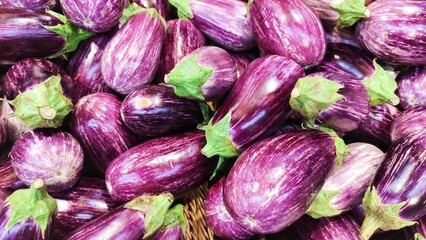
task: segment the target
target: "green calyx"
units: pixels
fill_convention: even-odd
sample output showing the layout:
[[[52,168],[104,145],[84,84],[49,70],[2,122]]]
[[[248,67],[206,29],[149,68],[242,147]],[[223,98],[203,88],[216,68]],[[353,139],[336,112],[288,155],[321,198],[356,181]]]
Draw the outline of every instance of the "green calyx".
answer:
[[[249,0],[246,6],[246,9],[247,14],[248,16],[249,12],[251,6],[254,1],[255,0]]]
[[[399,97],[395,93],[397,88],[397,84],[394,77],[393,77],[380,66],[374,58],[373,64],[375,68],[375,71],[372,77],[367,78],[362,81],[365,87],[368,89],[370,97],[370,102],[372,106],[376,106],[374,105],[389,103],[393,105],[398,105],[400,101]]]
[[[416,222],[402,219],[399,216],[400,209],[405,205],[407,201],[395,204],[383,204],[375,188],[373,187],[369,187],[366,192],[364,197],[362,201],[362,205],[365,216],[363,223],[360,230],[361,237],[365,240],[367,240],[374,234],[377,229],[381,229],[385,231],[393,230],[397,230],[402,228],[416,224]]]
[[[320,77],[305,77],[298,80],[294,88],[291,93],[290,105],[294,110],[298,112],[305,117],[309,125],[313,126],[317,117],[320,113],[322,111],[328,108],[332,105],[339,100],[344,98],[342,95],[337,93],[339,89],[343,88],[344,86],[340,84],[330,80]]]
[[[18,95],[15,99],[10,102],[15,108],[15,116],[19,118],[28,128],[56,128],[61,126],[64,118],[72,111],[73,107],[71,100],[64,96],[60,82],[60,76],[52,76],[32,89]]]
[[[173,227],[179,226],[184,234],[186,231],[186,227],[187,223],[186,218],[184,214],[184,207],[182,204],[178,204],[172,208],[167,212],[166,218],[163,224],[163,228],[166,229],[175,228]]]
[[[215,70],[214,68],[210,67],[203,67],[198,64],[199,56],[196,54],[191,54],[180,61],[173,69],[172,69],[170,73],[165,75],[165,83],[168,84],[173,85],[175,94],[178,96],[183,97],[204,101],[206,99],[203,95],[201,87],[205,83]]]
[[[350,154],[350,150],[346,144],[345,143],[343,139],[338,136],[336,132],[332,129],[324,127],[319,127],[319,130],[326,132],[332,136],[334,138],[336,151],[337,163],[337,167],[335,168],[339,168],[343,162],[344,156]]]
[[[339,12],[340,16],[340,17],[337,23],[337,26],[341,28],[348,27],[352,26],[357,21],[362,18],[366,18],[367,17],[366,12],[367,8],[365,6],[365,0],[344,0],[344,1],[338,4],[332,5],[331,8],[332,8]]]
[[[424,239],[426,238],[419,233],[415,233],[414,238],[414,240],[426,240]]]
[[[315,198],[312,203],[306,214],[316,219],[323,217],[329,217],[336,216],[342,213],[342,211],[336,209],[331,206],[330,205],[331,200],[342,191],[338,190],[339,191],[332,191],[324,190],[322,189]]]
[[[217,175],[218,171],[222,170],[226,164],[226,158],[222,156],[219,156],[218,162],[214,171],[213,170],[213,174],[210,176],[209,180],[211,180]]]
[[[140,6],[136,3],[131,3],[127,8],[123,10],[123,13],[119,20],[119,26],[120,28],[134,15],[138,13],[146,11],[147,12],[150,14],[151,18],[160,18],[165,28],[166,31],[167,29],[167,24],[165,20],[158,12],[155,8],[144,8]]]
[[[178,17],[181,19],[189,19],[194,17],[192,11],[190,7],[190,0],[169,0],[169,3],[173,6],[178,10]]]
[[[54,199],[46,192],[46,188],[44,182],[40,179],[36,179],[31,185],[29,189],[25,189],[17,190],[4,201],[10,203],[10,217],[6,225],[6,230],[8,231],[16,224],[31,218],[38,224],[41,230],[43,239],[44,239],[47,226],[51,219],[52,215],[56,212],[57,208],[57,204],[55,199]]]
[[[208,124],[211,119],[213,115],[213,111],[212,111],[210,106],[207,103],[203,102],[198,102],[200,106],[201,112],[203,117],[203,121],[200,125],[199,123],[199,128],[201,128],[206,125]]]
[[[91,37],[95,35],[95,34],[89,31],[80,28],[75,25],[68,20],[65,16],[50,10],[47,10],[47,13],[57,18],[63,22],[63,24],[59,24],[55,26],[47,26],[43,25],[43,27],[50,31],[54,32],[59,35],[65,40],[66,44],[64,48],[60,51],[48,57],[49,58],[54,58],[76,50],[80,42]]]
[[[163,224],[166,218],[166,215],[174,199],[172,194],[167,193],[165,194],[156,195],[142,196],[138,197],[124,205],[125,208],[136,210],[140,211],[146,214],[145,216],[145,220],[144,224],[145,228],[145,234],[142,239],[144,239],[150,236],[156,232]]]

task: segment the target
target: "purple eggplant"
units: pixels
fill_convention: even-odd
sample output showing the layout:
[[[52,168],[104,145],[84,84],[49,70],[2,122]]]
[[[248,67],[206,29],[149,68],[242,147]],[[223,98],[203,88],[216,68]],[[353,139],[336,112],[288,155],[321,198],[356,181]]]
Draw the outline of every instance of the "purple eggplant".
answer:
[[[358,48],[362,48],[356,37],[355,33],[353,28],[340,28],[336,27],[331,29],[326,29],[326,35],[327,43],[335,43],[351,45]]]
[[[155,9],[146,9],[131,16],[129,20],[122,26],[106,46],[102,55],[101,62],[101,68],[105,83],[112,89],[121,94],[127,94],[132,91],[137,90],[143,86],[149,84],[154,78],[160,59],[161,50],[166,31],[166,25],[165,21],[158,13]]]
[[[41,12],[46,10],[46,8],[53,9],[55,8],[57,4],[57,0],[0,0],[0,6],[3,5],[9,7],[24,8],[36,11],[40,11]]]
[[[195,50],[183,58],[181,60],[169,73],[165,75],[165,83],[173,86],[175,92],[178,96],[200,101],[213,102],[219,102],[225,98],[233,86],[237,78],[237,71],[236,64],[233,57],[224,50],[218,47],[210,46],[206,46]]]
[[[145,8],[155,8],[160,15],[166,20],[169,20],[170,16],[171,7],[168,2],[167,0],[136,0],[132,1],[134,2],[141,6]]]
[[[205,198],[204,204],[205,208],[206,219],[209,226],[217,236],[227,239],[248,239],[255,235],[241,226],[236,221],[229,213],[224,203],[223,196],[223,187],[225,182],[225,178],[222,178],[210,188]]]
[[[104,214],[80,227],[68,235],[65,239],[70,240],[93,239],[114,240],[118,239],[135,240],[144,239],[155,233],[162,225],[165,219],[168,210],[173,201],[173,196],[170,194],[162,194],[157,196],[142,196],[134,199],[126,204]]]
[[[205,39],[203,35],[190,21],[186,20],[181,20],[171,20],[167,22],[167,33],[163,43],[163,48],[161,53],[161,57],[157,73],[157,81],[162,83],[164,80],[164,76],[172,70],[181,59],[196,49],[202,47],[206,45]]]
[[[418,224],[412,226],[407,228],[404,228],[404,234],[406,238],[406,240],[419,240],[426,239],[426,215],[421,218],[417,220]]]
[[[267,53],[280,55],[291,58],[301,66],[314,66],[319,64],[322,60],[324,56],[326,48],[326,43],[325,32],[317,15],[301,0],[288,0],[284,1],[278,0],[254,0],[249,9],[249,17],[253,28],[254,36],[259,47]]]
[[[134,132],[143,136],[155,137],[195,129],[197,125],[203,121],[203,117],[200,106],[197,102],[181,98],[175,95],[171,87],[158,85],[148,85],[128,95],[123,101],[120,112],[124,123]]]
[[[17,176],[10,161],[10,159],[0,163],[0,176],[2,176],[0,180],[0,188],[8,190],[11,192],[17,190],[17,189],[26,188],[26,187],[25,183],[20,180]]]
[[[162,227],[158,230],[152,238],[152,240],[184,240],[184,235],[186,228],[187,223],[186,222],[186,218],[184,214],[184,205],[178,204],[168,211]]]
[[[6,98],[4,98],[1,104],[0,113],[0,118],[4,120],[4,125],[8,142],[13,143],[19,138],[22,134],[31,130],[27,127],[25,125],[19,118],[14,115],[14,112],[12,108],[8,102]]]
[[[396,141],[400,138],[410,133],[415,132],[426,130],[426,107],[418,107],[416,108],[410,109],[403,112],[395,119],[391,127],[391,137],[392,143]]]
[[[377,174],[373,186],[368,189],[364,197],[362,202],[365,218],[360,231],[364,239],[368,239],[378,229],[385,231],[400,229],[404,227],[414,225],[416,220],[426,214],[426,191],[423,190],[426,183],[426,152],[426,131],[412,133],[398,139],[389,149],[383,164]]]
[[[252,54],[242,53],[232,52],[234,53],[230,53],[234,59],[237,69],[237,77],[241,76],[244,71],[254,59],[258,58]]]
[[[217,112],[208,125],[204,127],[206,132],[207,144],[202,151],[206,156],[210,157],[216,155],[227,157],[237,156],[239,152],[250,145],[258,138],[274,127],[281,125],[290,108],[288,101],[290,97],[291,90],[298,79],[304,76],[303,69],[296,63],[290,59],[283,57],[274,55],[259,58],[252,62],[238,79],[231,91]]]
[[[178,12],[179,18],[191,20],[196,27],[208,37],[220,46],[228,50],[240,52],[252,49],[255,45],[252,29],[248,19],[246,5],[244,2],[237,0],[189,0],[185,1],[177,0],[169,0],[170,4],[177,8]]]
[[[24,189],[18,190],[11,194],[0,207],[0,239],[17,240],[23,239],[42,240],[48,240],[52,239],[52,224],[55,217],[57,206],[56,202],[46,191],[44,183],[42,179],[37,179],[31,183],[30,189]]]
[[[405,72],[400,74],[397,78],[398,84],[398,94],[400,98],[400,106],[404,109],[412,108],[413,107],[422,106],[426,107],[426,96],[424,93],[424,89],[426,89],[426,67],[424,66],[422,67],[414,67]]]
[[[133,132],[125,125],[120,116],[121,101],[116,96],[109,93],[94,93],[86,96],[80,99],[73,112],[71,118],[71,130],[73,134],[79,141],[84,150],[86,155],[94,164],[99,172],[103,174],[111,161],[123,152],[136,145],[138,141]]]
[[[64,132],[42,131],[36,131],[34,132],[29,132],[21,136],[15,143],[11,151],[10,156],[11,162],[18,178],[28,185],[36,179],[44,179],[48,192],[58,192],[66,190],[73,186],[77,181],[81,175],[83,164],[83,151],[79,143],[71,134]]]
[[[426,65],[426,2],[413,0],[396,0],[392,1],[382,0],[378,0],[368,5],[367,10],[368,11],[367,18],[358,22],[356,29],[356,34],[363,47],[380,59],[386,62],[399,65]]]

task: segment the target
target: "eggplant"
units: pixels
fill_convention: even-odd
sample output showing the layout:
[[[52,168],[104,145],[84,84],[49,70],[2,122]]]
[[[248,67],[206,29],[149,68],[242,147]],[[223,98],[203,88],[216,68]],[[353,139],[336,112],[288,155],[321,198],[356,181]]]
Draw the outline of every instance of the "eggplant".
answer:
[[[421,218],[417,220],[418,224],[403,229],[406,240],[419,240],[426,239],[426,215]]]
[[[236,64],[237,70],[237,77],[241,76],[244,71],[253,60],[257,58],[257,57],[252,54],[246,53],[240,53],[234,52],[229,54],[233,57]]]
[[[201,152],[209,157],[216,155],[227,157],[237,156],[239,152],[247,147],[264,134],[275,127],[281,125],[290,109],[288,102],[292,90],[294,85],[298,79],[304,76],[303,70],[297,63],[290,59],[275,55],[258,58],[252,62],[238,79],[231,91],[217,112],[211,120],[208,125],[204,127],[206,134],[207,143]]]
[[[141,6],[145,8],[155,8],[160,15],[166,20],[169,20],[170,16],[171,7],[168,2],[167,0],[136,0],[132,1],[134,2]]]
[[[149,194],[157,194],[165,192],[169,192],[175,195],[181,194],[205,181],[213,171],[217,162],[213,159],[208,159],[201,153],[201,149],[205,142],[205,137],[202,131],[196,130],[188,133],[154,139],[141,144],[119,155],[108,167],[105,178],[108,191],[115,200],[122,201],[126,201],[140,195]]]
[[[233,86],[237,78],[237,71],[236,64],[233,57],[224,50],[218,47],[210,46],[205,46],[195,50],[188,55],[181,59],[179,63],[167,74],[165,76],[164,82],[173,86],[176,95],[194,100],[210,102],[219,102],[225,98]]]
[[[229,239],[248,239],[256,234],[247,230],[237,223],[235,219],[230,215],[224,203],[223,196],[223,188],[225,181],[225,177],[223,177],[209,189],[204,201],[206,219],[207,223],[216,235],[222,238]]]
[[[414,67],[398,75],[397,79],[398,83],[398,95],[401,99],[400,104],[401,108],[406,109],[404,110],[415,107],[422,106],[426,107],[426,99],[425,95],[423,91],[426,87],[426,67],[425,66],[421,67]]]
[[[14,143],[22,134],[31,130],[27,127],[25,125],[19,118],[14,115],[14,112],[12,108],[8,102],[6,98],[4,98],[1,104],[0,113],[0,117],[4,122],[4,126],[6,131],[7,141],[11,143]]]
[[[291,132],[302,130],[303,130],[302,124],[289,123],[285,123],[285,124],[277,128],[274,134],[274,136],[279,135],[286,133]]]
[[[167,22],[167,33],[165,38],[163,44],[160,61],[157,73],[157,81],[161,83],[164,82],[164,76],[172,70],[181,59],[196,49],[202,47],[206,45],[205,39],[203,35],[190,21],[177,19],[178,20],[171,20]]]
[[[187,223],[186,224],[186,219],[184,213],[184,207],[182,204],[178,204],[168,211],[162,227],[158,230],[152,238],[154,240],[184,240],[184,235]]]
[[[87,178],[83,177],[78,181],[74,187],[66,191],[56,193],[52,193],[52,197],[57,201],[58,210],[55,221],[54,230],[54,235],[56,239],[64,239],[67,234],[86,223],[112,210],[119,206],[116,202],[112,200],[106,188],[105,182],[103,179],[91,178]]]
[[[367,8],[368,14],[367,18],[359,21],[356,27],[356,34],[358,39],[363,47],[372,53],[381,60],[392,64],[401,65],[426,65],[426,2],[413,0],[399,0],[391,1],[381,0],[372,2]]]
[[[32,182],[29,189],[18,190],[11,194],[0,207],[0,239],[18,240],[22,239],[43,240],[48,240],[52,239],[52,224],[54,220],[57,208],[56,202],[46,191],[46,187],[42,179],[37,179]]]
[[[132,91],[137,90],[143,86],[149,84],[154,78],[160,59],[161,50],[167,27],[165,21],[158,13],[155,9],[142,9],[141,12],[132,15],[128,21],[120,28],[110,41],[105,48],[101,58],[101,70],[106,84],[115,91],[121,94],[127,94]]]
[[[314,66],[319,64],[322,60],[324,56],[326,48],[326,43],[325,32],[319,19],[315,13],[301,0],[288,0],[284,1],[278,0],[254,0],[249,7],[250,22],[253,28],[254,37],[259,47],[267,53],[280,55],[291,58],[301,66]]]
[[[247,13],[246,4],[238,0],[190,0],[186,1],[176,0],[169,0],[170,4],[177,8],[179,18],[184,19],[188,19],[202,32],[215,43],[228,50],[240,52],[252,49],[255,45],[252,28],[247,17]]]
[[[77,181],[81,175],[83,166],[83,151],[77,140],[70,133],[55,131],[36,131],[29,132],[21,136],[15,143],[12,148],[10,155],[11,162],[16,174],[25,184],[29,185],[36,179],[43,179],[49,192],[58,192],[66,190],[73,186]]]
[[[0,180],[0,188],[7,190],[11,192],[12,192],[18,189],[26,188],[26,187],[25,183],[20,180],[17,176],[15,172],[11,163],[10,158],[5,161],[0,163],[0,176],[3,176]]]
[[[168,210],[173,201],[173,196],[170,194],[162,194],[157,196],[141,196],[132,200],[124,205],[106,213],[80,227],[69,234],[65,239],[70,240],[93,239],[113,240],[118,239],[135,240],[144,239],[155,233],[162,225],[165,219]]]
[[[425,176],[426,172],[426,136],[425,131],[408,134],[402,137],[392,144],[380,169],[377,174],[373,185],[367,191],[362,202],[365,218],[360,231],[364,239],[368,239],[378,229],[385,231],[401,229],[402,228],[416,224],[415,220],[426,214],[426,193],[424,189],[426,182]]]
[[[78,28],[72,24],[63,16],[52,11],[45,13],[36,12],[28,9],[0,6],[0,65],[11,65],[22,59],[34,57],[56,57],[66,53],[74,51],[77,47],[79,42],[92,36],[94,34]]]
[[[400,114],[394,121],[391,127],[391,136],[392,142],[394,142],[405,135],[414,132],[422,131],[426,129],[426,107],[417,107],[405,111]]]
[[[7,197],[8,197],[9,193],[8,191],[2,188],[0,188],[0,206],[4,201]]]
[[[147,85],[138,90],[131,93],[125,98],[121,106],[120,113],[123,121],[129,129],[138,134],[143,136],[156,137],[185,131],[195,129],[199,123],[203,122],[203,117],[200,106],[197,102],[181,98],[175,95],[172,87],[157,85]]]
[[[361,204],[365,192],[372,182],[377,171],[384,159],[385,155],[382,151],[373,145],[366,143],[352,143],[347,145],[351,153],[344,157],[342,165],[328,177],[321,190],[314,200],[307,213],[310,216],[314,218],[329,217],[336,216]]]
[[[6,0],[0,0],[0,6],[3,5],[9,7],[24,8],[41,12],[46,10],[46,8],[53,9],[55,8],[57,4],[56,0]]]
[[[85,152],[85,154],[95,166],[99,173],[104,174],[107,167],[111,161],[123,152],[136,145],[138,140],[132,131],[125,125],[120,116],[121,101],[115,95],[108,93],[94,93],[86,96],[80,99],[75,108],[71,116],[70,123],[71,132],[79,141]]]
[[[351,45],[358,48],[362,48],[356,37],[355,32],[353,28],[341,28],[335,27],[331,29],[326,29],[326,36],[327,42],[328,44],[333,43],[337,43]]]
[[[289,226],[304,214],[323,185],[327,177],[335,167],[337,163],[335,141],[333,137],[325,132],[314,130],[293,132],[266,139],[250,147],[241,154],[232,168],[224,184],[223,196],[225,205],[231,216],[244,228],[256,234],[269,234],[278,232]]]

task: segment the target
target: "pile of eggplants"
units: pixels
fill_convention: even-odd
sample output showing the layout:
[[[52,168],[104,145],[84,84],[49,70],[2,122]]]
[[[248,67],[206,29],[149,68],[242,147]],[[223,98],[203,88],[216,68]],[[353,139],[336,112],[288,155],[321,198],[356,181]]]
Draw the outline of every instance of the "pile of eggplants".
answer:
[[[163,240],[206,239],[201,233],[224,239],[366,240],[370,239],[425,240],[426,233],[426,1],[412,0],[247,0],[95,0],[0,0],[0,239],[72,240],[89,239]],[[195,206],[185,207],[187,197],[199,192],[199,186],[208,186],[207,194],[197,197]],[[187,216],[205,218],[196,221]]]

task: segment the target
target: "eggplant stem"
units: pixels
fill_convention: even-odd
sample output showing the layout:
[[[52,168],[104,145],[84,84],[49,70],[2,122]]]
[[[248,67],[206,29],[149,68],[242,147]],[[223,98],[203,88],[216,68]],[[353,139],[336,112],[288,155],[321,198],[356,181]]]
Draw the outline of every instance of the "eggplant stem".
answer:
[[[51,120],[55,118],[56,116],[57,111],[52,107],[50,106],[44,106],[39,108],[39,112],[41,117],[46,120]]]

